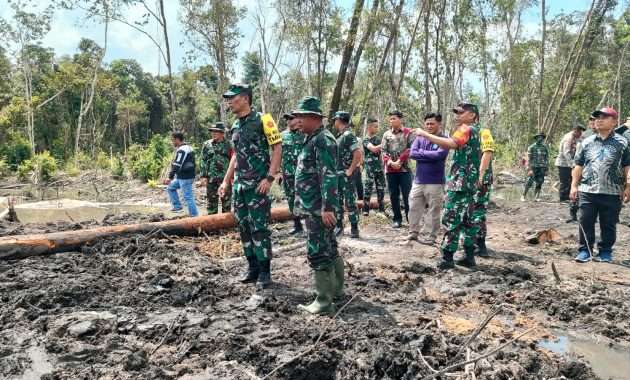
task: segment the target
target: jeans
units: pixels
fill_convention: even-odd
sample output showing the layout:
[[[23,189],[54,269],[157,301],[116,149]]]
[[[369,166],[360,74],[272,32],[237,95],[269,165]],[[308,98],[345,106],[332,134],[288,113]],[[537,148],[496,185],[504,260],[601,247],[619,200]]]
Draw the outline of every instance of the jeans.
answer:
[[[388,173],[386,174],[392,209],[394,214],[393,221],[398,222],[402,222],[402,219],[400,203],[400,196],[402,192],[403,205],[407,219],[408,219],[409,207],[409,195],[412,185],[412,180],[411,173],[407,172],[402,172],[398,173]]]
[[[559,198],[560,202],[569,200],[570,189],[572,178],[571,174],[572,168],[568,167],[562,167],[558,166],[558,171],[560,183],[559,188]]]
[[[579,226],[579,249],[592,252],[595,240],[595,225],[598,215],[600,224],[600,240],[597,245],[600,252],[603,250],[611,250],[616,240],[616,225],[619,220],[619,216],[621,208],[621,199],[619,195],[599,194],[580,192],[579,197],[580,218],[579,221],[581,228]]]
[[[193,189],[193,185],[194,179],[173,179],[167,187],[167,192],[173,209],[178,210],[182,209],[182,207],[177,190],[181,188],[183,197],[187,205],[188,209],[189,215],[194,217],[198,215],[197,207],[196,207]]]

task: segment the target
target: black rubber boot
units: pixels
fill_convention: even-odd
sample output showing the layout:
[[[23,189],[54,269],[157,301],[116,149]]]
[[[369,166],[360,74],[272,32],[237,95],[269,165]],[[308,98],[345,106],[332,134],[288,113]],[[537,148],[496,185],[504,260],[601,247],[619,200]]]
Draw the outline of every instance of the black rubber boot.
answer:
[[[476,266],[476,264],[474,256],[474,246],[470,246],[472,247],[464,247],[465,252],[465,256],[461,259],[456,261],[456,265],[458,265],[470,268]]]
[[[445,250],[442,253],[442,257],[438,263],[437,265],[437,269],[441,271],[445,271],[450,269],[454,269],[455,265],[453,258],[453,253]]]
[[[294,221],[294,227],[289,233],[290,235],[294,235],[303,232],[303,228],[302,226],[301,219],[297,217],[293,219]]]
[[[358,224],[356,223],[352,223],[351,226],[351,232],[350,237],[353,238],[359,238],[359,231]]]
[[[364,201],[363,208],[363,216],[368,216],[370,210],[369,201]]]
[[[336,228],[335,226],[334,232],[336,236],[340,236],[343,234],[344,230],[343,221],[339,220],[337,222]]]
[[[489,256],[485,242],[485,238],[478,238],[477,241],[474,253],[474,255],[481,257],[489,257]]]
[[[257,281],[255,286],[259,289],[264,289],[271,285],[272,281],[270,271],[270,260],[267,260],[259,262],[260,269],[260,273]]]
[[[242,283],[253,283],[257,281],[259,276],[260,271],[260,267],[258,262],[255,256],[250,257],[246,257],[248,262],[248,267],[247,271],[243,274],[239,280]]]
[[[379,208],[379,212],[384,213],[386,212],[385,207],[384,201],[383,199],[379,199],[378,202]]]

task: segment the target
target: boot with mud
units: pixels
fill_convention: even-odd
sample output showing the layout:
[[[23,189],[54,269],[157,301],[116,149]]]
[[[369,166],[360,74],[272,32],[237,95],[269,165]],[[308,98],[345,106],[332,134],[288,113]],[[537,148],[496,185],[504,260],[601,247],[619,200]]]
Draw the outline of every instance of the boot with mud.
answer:
[[[343,222],[342,220],[338,220],[335,228],[334,231],[335,236],[339,236],[343,235],[344,229]]]
[[[298,305],[298,308],[311,314],[331,314],[335,312],[335,307],[332,301],[335,282],[336,278],[333,265],[328,268],[323,270],[314,270],[316,296],[315,300],[309,305]]]
[[[255,286],[259,289],[264,289],[270,286],[272,282],[271,277],[270,268],[270,264],[271,260],[265,260],[259,262],[260,272]]]
[[[475,247],[474,255],[476,256],[483,257],[489,257],[489,253],[488,253],[485,241],[485,238],[478,238]]]
[[[369,201],[364,201],[363,208],[363,216],[369,216],[370,207],[369,205]]]
[[[338,300],[343,299],[344,295],[344,286],[345,266],[343,258],[338,255],[334,262],[334,275],[335,279],[334,292],[334,300]]]
[[[455,264],[461,266],[467,267],[469,268],[477,266],[475,260],[474,255],[474,245],[469,247],[464,247],[465,254],[463,258],[458,260],[456,260]]]
[[[246,258],[248,262],[248,268],[239,279],[239,282],[244,283],[255,283],[258,279],[260,271],[260,267],[258,262],[255,256],[247,257]]]
[[[298,234],[303,232],[303,228],[302,226],[301,219],[298,217],[297,217],[293,219],[294,223],[294,228],[288,233],[291,235],[293,235]]]
[[[436,268],[440,271],[446,271],[455,268],[455,264],[453,259],[454,253],[444,250],[443,250],[441,259],[438,263]]]
[[[359,232],[358,223],[352,223],[351,226],[351,230],[350,237],[355,239],[359,238]]]

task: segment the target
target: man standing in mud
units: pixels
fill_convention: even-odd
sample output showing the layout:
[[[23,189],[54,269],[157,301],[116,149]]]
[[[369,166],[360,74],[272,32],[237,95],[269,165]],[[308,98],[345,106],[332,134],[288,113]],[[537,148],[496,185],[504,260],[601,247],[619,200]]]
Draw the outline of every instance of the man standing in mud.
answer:
[[[271,203],[268,193],[279,171],[282,153],[281,136],[272,118],[268,115],[260,115],[252,106],[252,91],[249,85],[241,84],[232,84],[222,97],[227,100],[229,108],[237,118],[232,127],[231,132],[235,152],[219,190],[220,196],[224,197],[230,184],[233,182],[232,198],[234,214],[237,221],[244,253],[248,262],[248,269],[240,280],[244,283],[256,282],[257,288],[267,288],[271,283],[270,271],[272,255],[271,232],[268,227]]]
[[[548,148],[544,142],[546,135],[543,133],[539,133],[534,136],[535,141],[528,149],[528,176],[521,199],[521,201],[525,201],[528,191],[535,182],[536,184],[534,196],[536,201],[540,201],[540,194],[548,168],[549,160],[549,152]]]
[[[442,137],[434,135],[420,128],[416,130],[416,135],[424,137],[433,143],[447,149],[455,149],[446,187],[447,191],[442,219],[442,223],[446,229],[441,245],[442,257],[437,269],[444,270],[452,269],[455,263],[453,257],[458,248],[460,236],[463,232],[465,257],[457,261],[458,265],[472,267],[476,265],[474,257],[475,241],[480,227],[474,221],[472,214],[475,194],[478,186],[481,153],[480,140],[479,113],[477,104],[461,102],[453,110],[457,127],[450,137]]]
[[[336,214],[340,206],[338,191],[337,141],[330,131],[323,126],[322,121],[323,117],[319,99],[314,97],[304,97],[293,114],[301,120],[300,128],[306,136],[304,147],[299,157],[296,173],[296,213],[305,218],[307,233],[307,257],[310,265],[314,272],[315,282],[316,298],[310,305],[299,305],[300,309],[313,314],[329,314],[334,312],[333,299],[343,297],[344,271],[344,263],[342,257],[338,256],[337,244],[334,229],[336,222]]]
[[[385,180],[381,155],[381,138],[377,135],[378,129],[378,121],[374,118],[368,118],[367,123],[367,133],[362,142],[364,153],[364,167],[366,179],[364,189],[364,198],[363,215],[369,215],[371,194],[374,188],[376,192],[380,212],[385,212],[384,202]]]
[[[358,226],[359,218],[359,214],[356,203],[356,196],[355,182],[353,176],[356,169],[357,171],[361,158],[361,154],[358,141],[350,126],[350,113],[343,111],[337,111],[333,117],[335,129],[338,133],[337,141],[338,149],[338,174],[339,178],[338,185],[339,186],[338,193],[341,198],[337,216],[335,234],[338,236],[343,235],[344,204],[348,211],[348,216],[351,226],[351,238],[359,238],[359,230]]]
[[[392,228],[400,228],[402,224],[402,217],[400,205],[400,197],[402,193],[405,215],[408,221],[409,205],[408,197],[412,186],[412,180],[408,162],[410,150],[414,137],[409,128],[405,128],[402,123],[403,115],[401,111],[394,110],[389,113],[389,121],[391,129],[384,133],[381,146],[385,165],[385,169],[391,204],[394,213]]]
[[[304,142],[304,135],[300,132],[299,127],[300,120],[291,114],[285,113],[283,116],[287,124],[287,129],[282,134],[282,183],[284,192],[288,203],[289,209],[294,218],[294,228],[290,232],[291,235],[297,234],[303,231],[301,220],[294,212],[295,188],[295,173],[298,157],[302,149]]]
[[[559,201],[562,202],[569,201],[569,196],[571,184],[571,172],[574,165],[574,159],[578,144],[581,142],[583,133],[587,129],[581,124],[576,124],[572,130],[564,135],[560,142],[558,155],[555,161],[555,164],[558,170],[560,184],[559,189]],[[577,221],[577,214],[578,208],[576,202],[570,202],[570,219],[566,222],[572,222]]]
[[[201,152],[200,172],[200,177],[203,181],[207,191],[207,211],[208,215],[217,214],[219,211],[219,196],[218,191],[228,168],[231,158],[234,152],[231,142],[225,139],[225,127],[222,122],[218,122],[209,129],[212,138],[204,143]],[[230,196],[228,191],[225,197],[220,199],[221,203],[221,211],[225,213],[230,211]]]
[[[570,197],[574,201],[579,199],[580,212],[578,233],[579,237],[579,250],[575,260],[582,263],[591,261],[595,244],[595,222],[599,218],[601,232],[596,260],[603,262],[612,262],[613,254],[613,247],[616,241],[616,226],[619,221],[622,197],[625,203],[630,201],[630,142],[620,134],[614,132],[617,122],[618,112],[610,107],[605,107],[591,114],[596,119],[597,133],[583,140],[577,151],[575,158],[575,166],[572,173],[572,181]]]

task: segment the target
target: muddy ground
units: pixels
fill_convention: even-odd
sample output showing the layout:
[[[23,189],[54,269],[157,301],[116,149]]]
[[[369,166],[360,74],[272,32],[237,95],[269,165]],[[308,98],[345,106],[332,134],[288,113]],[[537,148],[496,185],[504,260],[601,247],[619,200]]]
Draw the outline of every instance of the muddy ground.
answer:
[[[630,258],[630,209],[623,212],[614,264],[574,264],[576,224],[564,224],[568,206],[552,202],[528,203],[497,200],[489,216],[491,258],[478,260],[478,268],[438,273],[433,269],[439,249],[401,240],[406,230],[392,230],[383,216],[375,215],[362,219],[361,239],[342,238],[339,243],[347,266],[345,307],[336,318],[303,315],[296,305],[312,300],[312,277],[306,263],[303,237],[289,237],[287,224],[274,225],[273,287],[257,295],[254,287],[237,283],[235,279],[244,266],[235,232],[228,232],[207,238],[148,238],[142,235],[105,240],[77,252],[0,263],[0,378],[31,379],[425,379],[435,371],[488,352],[533,328],[528,334],[471,367],[450,369],[448,379],[561,379],[630,378],[592,369],[598,366],[594,359],[549,351],[538,343],[564,333],[616,348],[627,354],[630,346],[630,269],[619,263]],[[88,228],[96,223],[29,225],[0,224],[0,234]],[[563,238],[557,243],[530,246],[524,239],[532,232],[555,227]],[[498,308],[496,316],[464,350],[465,343],[486,316]],[[160,220],[162,215],[132,215],[108,223]],[[551,263],[556,267],[561,283],[552,276]]]

